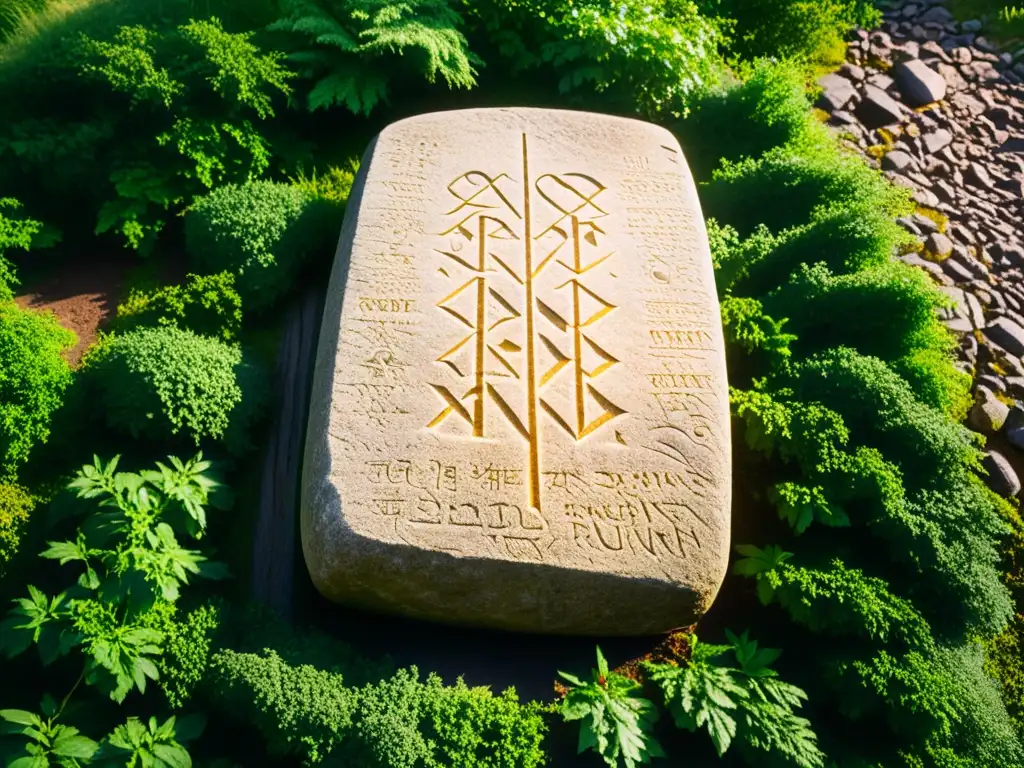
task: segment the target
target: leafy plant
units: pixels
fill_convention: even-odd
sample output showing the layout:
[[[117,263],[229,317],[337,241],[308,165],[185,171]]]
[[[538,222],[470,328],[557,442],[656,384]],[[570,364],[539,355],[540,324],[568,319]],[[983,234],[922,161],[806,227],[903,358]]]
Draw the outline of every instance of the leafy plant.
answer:
[[[627,768],[648,763],[652,757],[664,756],[661,746],[650,734],[659,712],[651,701],[639,695],[640,684],[622,675],[610,671],[606,660],[598,646],[596,653],[598,667],[592,671],[592,679],[586,682],[569,673],[559,672],[571,685],[561,707],[561,714],[566,721],[582,720],[578,744],[578,753],[593,750],[600,754],[606,763],[614,768],[621,758]]]
[[[19,285],[14,266],[4,255],[5,251],[14,248],[28,251],[33,244],[33,240],[42,230],[42,224],[32,219],[6,215],[3,210],[16,211],[21,207],[19,201],[9,198],[0,198],[0,302],[13,299],[13,289]]]
[[[691,658],[686,666],[645,662],[645,667],[650,679],[660,687],[677,726],[692,731],[706,729],[721,757],[735,740],[761,751],[772,752],[803,768],[819,768],[825,764],[824,754],[819,749],[809,721],[796,715],[793,710],[804,702],[808,696],[804,691],[779,679],[777,673],[768,667],[779,657],[779,650],[758,648],[758,642],[749,639],[746,632],[739,637],[726,630],[729,645],[711,645],[700,643],[695,636],[691,637]],[[730,650],[734,653],[738,668],[727,667],[714,662]]]
[[[236,286],[248,311],[261,312],[270,308],[289,291],[305,260],[315,255],[333,254],[341,223],[341,209],[336,202],[319,198],[296,186],[260,181],[242,185],[224,185],[199,200],[190,208],[186,217],[186,244],[191,264],[198,273],[230,272],[236,275]]]
[[[83,735],[74,727],[57,723],[63,709],[49,695],[43,699],[41,707],[43,716],[23,710],[9,709],[0,710],[0,717],[4,722],[3,733],[22,737],[21,749],[7,756],[9,761],[4,764],[9,768],[77,768],[90,763],[100,746],[97,742]]]
[[[21,534],[32,510],[35,505],[35,500],[28,491],[14,484],[0,482],[0,576],[4,575],[7,565],[13,558],[17,552]]]
[[[727,72],[718,50],[723,39],[719,25],[700,13],[696,4],[687,0],[627,0],[610,4],[601,0],[583,0],[571,4],[553,3],[548,0],[490,0],[484,3],[465,3],[467,16],[502,56],[504,66],[513,74],[547,70],[558,79],[559,93],[584,100],[598,93],[604,109],[638,113],[645,116],[686,114],[691,102],[700,94],[714,89],[725,79]]]
[[[116,109],[132,116],[138,138],[115,152],[109,179],[117,195],[101,207],[95,232],[118,231],[133,248],[149,250],[169,211],[189,204],[197,195],[227,182],[243,182],[260,176],[270,167],[270,145],[255,124],[274,116],[273,96],[288,93],[291,74],[281,63],[282,53],[262,53],[250,40],[252,34],[228,33],[216,18],[195,20],[167,32],[141,26],[122,26],[111,40],[83,38],[83,76],[102,82],[121,98]]]
[[[99,499],[99,509],[84,521],[74,541],[53,542],[41,556],[64,563],[80,563],[81,571],[76,584],[51,597],[29,584],[29,596],[15,601],[15,607],[2,625],[2,648],[10,658],[35,645],[45,666],[78,647],[86,657],[82,678],[120,703],[133,688],[145,692],[147,681],[159,678],[155,660],[160,656],[175,603],[190,574],[208,578],[224,577],[223,566],[209,561],[200,552],[180,546],[176,531],[199,539],[206,528],[206,505],[225,505],[216,480],[206,474],[211,465],[199,455],[186,463],[172,457],[169,466],[157,463],[157,469],[134,473],[116,472],[118,456],[105,465],[98,459],[82,468],[70,485],[80,499]]]
[[[248,432],[257,419],[265,401],[265,388],[238,347],[170,325],[151,328],[141,328],[108,338],[90,352],[85,361],[86,384],[91,394],[91,407],[116,431],[136,438],[143,437],[155,441],[166,440],[180,434],[197,446],[209,439],[222,441],[232,452],[243,452],[249,447]]]
[[[289,59],[312,85],[305,98],[305,106],[312,111],[341,105],[356,114],[367,115],[379,105],[388,103],[390,81],[409,79],[412,73],[433,84],[440,76],[449,87],[469,88],[475,85],[475,67],[481,63],[467,48],[466,39],[459,30],[462,20],[447,0],[406,0],[398,4],[381,0],[281,0],[282,17],[268,28],[287,34]]]
[[[61,354],[75,344],[76,339],[73,333],[61,327],[53,315],[21,309],[11,301],[0,301],[0,478],[12,479],[16,470],[27,460],[32,447],[48,438],[51,417],[61,404],[73,374]]]
[[[98,756],[99,761],[127,768],[180,768],[191,765],[191,757],[183,744],[198,737],[206,723],[198,715],[178,721],[173,715],[161,724],[152,716],[146,724],[136,717],[131,717],[123,724],[118,726],[106,739]]]
[[[173,326],[202,335],[213,337],[228,343],[236,342],[242,320],[242,300],[234,287],[236,275],[227,272],[208,275],[188,275],[184,284],[165,286],[149,292],[133,291],[117,309],[114,331],[125,332],[144,326]]]

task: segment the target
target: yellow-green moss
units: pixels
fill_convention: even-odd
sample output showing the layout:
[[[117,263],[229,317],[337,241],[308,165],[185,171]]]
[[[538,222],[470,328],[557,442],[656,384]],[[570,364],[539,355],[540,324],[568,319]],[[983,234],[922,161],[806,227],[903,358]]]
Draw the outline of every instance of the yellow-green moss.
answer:
[[[892,67],[892,63],[884,60],[879,57],[869,53],[865,60],[865,66],[869,68],[876,69],[887,73]]]
[[[915,205],[915,212],[933,221],[938,227],[938,231],[943,234],[947,231],[949,220],[947,216],[936,210],[920,205]]]
[[[1009,407],[1012,407],[1016,405],[1016,399],[1004,392],[997,391],[993,394],[996,399]]]

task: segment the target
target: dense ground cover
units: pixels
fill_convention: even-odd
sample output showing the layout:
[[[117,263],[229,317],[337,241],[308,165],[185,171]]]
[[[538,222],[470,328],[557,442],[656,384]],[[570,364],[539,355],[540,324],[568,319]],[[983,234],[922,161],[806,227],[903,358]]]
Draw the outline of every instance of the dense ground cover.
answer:
[[[0,599],[14,601],[3,629],[3,742],[16,766],[165,765],[506,766],[569,765],[577,746],[628,767],[660,755],[701,764],[982,767],[1023,765],[1019,547],[1024,533],[1016,508],[988,491],[978,477],[980,448],[959,424],[969,402],[970,381],[951,366],[952,341],[933,313],[943,300],[922,274],[891,260],[905,238],[892,219],[910,209],[906,196],[837,145],[811,115],[804,87],[810,75],[841,60],[844,33],[875,18],[868,2],[749,0],[633,2],[283,0],[273,3],[0,0],[0,196],[0,403]],[[709,227],[726,332],[735,429],[735,564],[718,602],[692,634],[673,636],[642,661],[611,670],[600,652],[565,671],[563,697],[532,703],[363,655],[331,633],[293,629],[249,605],[236,531],[247,529],[269,394],[265,383],[280,309],[299,285],[324,281],[352,179],[351,157],[387,122],[424,110],[499,104],[569,106],[654,119],[676,132],[698,180]],[[74,341],[50,319],[11,302],[18,274],[36,260],[58,264],[99,238],[189,274],[181,284],[140,286],[125,298],[111,327],[73,371],[61,356]]]

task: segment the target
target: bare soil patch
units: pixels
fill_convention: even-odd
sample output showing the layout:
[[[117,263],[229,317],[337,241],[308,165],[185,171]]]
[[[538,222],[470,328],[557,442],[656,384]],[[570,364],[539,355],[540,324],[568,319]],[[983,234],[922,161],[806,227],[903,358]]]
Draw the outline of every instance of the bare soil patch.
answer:
[[[42,279],[27,292],[15,298],[16,303],[23,308],[53,312],[60,324],[77,335],[78,343],[65,353],[65,358],[73,367],[79,364],[85,351],[96,339],[100,328],[115,312],[126,276],[133,265],[129,260],[102,262],[89,259],[87,263],[68,263]]]

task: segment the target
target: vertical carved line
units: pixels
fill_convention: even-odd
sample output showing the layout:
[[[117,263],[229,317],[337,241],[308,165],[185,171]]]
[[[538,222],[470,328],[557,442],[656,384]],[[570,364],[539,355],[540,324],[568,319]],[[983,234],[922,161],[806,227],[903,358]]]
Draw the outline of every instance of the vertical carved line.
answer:
[[[485,384],[486,307],[485,286],[486,240],[486,217],[482,215],[478,218],[479,262],[478,266],[480,274],[477,280],[477,315],[476,322],[477,326],[476,353],[476,398],[474,408],[474,437],[483,437],[485,432],[484,405],[486,395]]]
[[[537,411],[534,332],[534,308],[530,190],[527,142],[527,135],[522,133],[524,211],[524,245],[526,349],[527,403],[527,426],[529,445],[529,498],[531,507],[541,511],[539,457],[539,441]]]
[[[575,375],[577,430],[577,439],[581,439],[585,426],[585,410],[583,384],[583,374],[581,340],[580,301],[580,289],[579,278],[581,271],[581,260],[579,238],[579,218],[573,214],[571,218],[575,276],[572,282],[573,288],[573,312]]]

